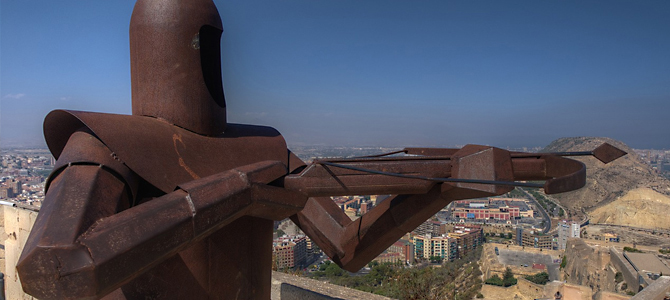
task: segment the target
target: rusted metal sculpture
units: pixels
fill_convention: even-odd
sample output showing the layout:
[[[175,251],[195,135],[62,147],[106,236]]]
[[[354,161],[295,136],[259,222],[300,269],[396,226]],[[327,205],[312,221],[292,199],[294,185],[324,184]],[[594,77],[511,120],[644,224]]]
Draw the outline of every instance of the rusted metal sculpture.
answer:
[[[272,222],[290,217],[341,267],[355,272],[407,232],[412,230],[453,200],[500,195],[518,185],[539,186],[521,180],[543,180],[546,193],[570,191],[584,186],[586,169],[582,163],[553,154],[518,153],[487,146],[468,145],[460,149],[409,148],[402,151],[405,155],[317,161],[307,166],[287,149],[284,139],[276,130],[268,127],[227,123],[220,68],[221,20],[212,0],[141,0],[136,3],[130,26],[133,116],[57,110],[46,116],[44,127],[47,144],[58,162],[47,182],[46,198],[17,267],[25,291],[41,299],[93,298],[118,299],[270,299]],[[361,194],[397,194],[352,222],[328,196]],[[626,153],[605,144],[593,154],[606,162]]]

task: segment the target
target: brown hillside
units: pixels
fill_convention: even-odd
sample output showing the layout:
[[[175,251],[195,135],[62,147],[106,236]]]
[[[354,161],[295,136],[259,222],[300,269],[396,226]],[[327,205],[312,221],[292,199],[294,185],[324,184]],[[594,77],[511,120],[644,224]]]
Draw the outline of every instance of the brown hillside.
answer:
[[[623,143],[609,138],[593,137],[577,137],[573,138],[561,138],[550,143],[543,151],[544,152],[590,151],[605,142],[629,153],[627,155],[606,165],[592,157],[580,157],[574,158],[583,162],[587,168],[587,182],[585,187],[579,190],[561,194],[553,195],[562,205],[573,211],[581,211],[582,208],[588,212],[592,211],[596,208],[612,202],[632,190],[640,188],[648,188],[665,195],[670,195],[670,181],[655,174],[650,167],[641,160],[638,155],[634,153],[632,149]]]
[[[641,188],[630,191],[622,197],[606,205],[597,208],[589,214],[593,223],[601,223],[630,226],[651,229],[661,228],[662,229],[670,229],[670,220],[667,215],[670,210],[670,197],[661,194],[646,188]]]

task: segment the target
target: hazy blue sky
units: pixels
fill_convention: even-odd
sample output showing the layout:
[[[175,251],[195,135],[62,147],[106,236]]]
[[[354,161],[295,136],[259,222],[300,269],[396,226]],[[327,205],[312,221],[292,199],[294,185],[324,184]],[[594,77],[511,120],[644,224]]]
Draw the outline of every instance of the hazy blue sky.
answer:
[[[504,147],[543,146],[557,138],[568,136],[607,136],[624,141],[634,148],[670,148],[670,1],[382,1],[274,0],[270,1],[216,1],[224,26],[222,45],[224,86],[230,122],[270,125],[280,130],[291,146],[297,144],[425,146],[445,146],[478,143]],[[129,114],[131,109],[128,27],[134,1],[39,1],[1,0],[0,5],[1,22],[0,141],[3,147],[22,143],[42,145],[41,120],[50,110],[60,108]]]

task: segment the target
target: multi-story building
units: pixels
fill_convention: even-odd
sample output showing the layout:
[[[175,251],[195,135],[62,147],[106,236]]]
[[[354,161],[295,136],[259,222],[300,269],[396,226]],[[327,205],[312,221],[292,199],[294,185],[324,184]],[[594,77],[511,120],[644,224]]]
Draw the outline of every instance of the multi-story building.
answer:
[[[433,236],[437,236],[442,234],[445,232],[441,232],[441,224],[440,222],[429,219],[425,221],[415,229],[412,232],[417,235],[425,235],[429,234]]]
[[[277,269],[292,268],[304,268],[307,262],[307,240],[306,236],[284,236],[286,237],[281,237],[273,241],[273,253],[276,258]]]
[[[452,260],[458,258],[458,247],[457,240],[447,235],[433,236],[430,233],[425,235],[417,235],[413,237],[415,248],[415,256],[429,259],[432,257],[440,257],[445,260]]]
[[[431,234],[421,235],[415,235],[413,238],[416,257],[422,257],[428,259],[432,257],[440,257],[445,260],[452,260],[463,257],[473,251],[482,244],[483,240],[482,228],[474,225],[455,225],[452,232],[435,236]]]
[[[581,227],[579,223],[575,222],[572,222],[570,229],[571,229],[570,233],[570,237],[579,238],[580,238],[580,231]]]
[[[569,238],[580,238],[580,227],[579,223],[574,222],[570,222],[563,220],[558,224],[557,229],[558,234],[557,243],[557,248],[560,250],[564,250],[566,247],[568,237]]]
[[[484,200],[465,200],[455,201],[452,205],[452,216],[463,219],[479,219],[510,220],[529,217],[533,217],[534,214],[525,201],[519,199],[497,198],[491,198]]]
[[[554,249],[554,237],[551,235],[547,235],[538,230],[522,230],[516,230],[517,235],[516,240],[519,241],[518,235],[521,234],[521,241],[520,246],[538,248],[551,250]]]
[[[7,187],[0,186],[0,199],[5,199],[14,197],[13,196],[13,192],[11,188]]]
[[[570,225],[565,221],[563,221],[558,224],[557,229],[558,234],[557,243],[557,248],[560,250],[564,250],[566,249],[567,239],[571,236],[570,232],[571,230]]]
[[[19,195],[22,193],[22,183],[20,180],[16,179],[13,179],[8,183],[12,190],[14,196]]]
[[[483,243],[483,231],[481,227],[474,225],[456,225],[453,232],[448,233],[449,237],[456,239],[457,251],[457,255],[459,258],[465,256],[473,251]]]
[[[523,245],[522,237],[523,235],[523,228],[519,226],[515,228],[515,233],[514,238],[517,245]]]
[[[389,252],[387,253],[383,253],[379,255],[374,259],[372,260],[380,263],[403,263],[404,258],[402,254],[400,253],[393,252]]]
[[[306,257],[307,263],[305,264],[310,264],[320,256],[321,252],[320,248],[308,237],[306,237],[306,243],[307,259]]]
[[[402,262],[406,264],[412,264],[414,261],[415,253],[414,244],[408,240],[401,239],[392,245],[385,251],[388,253],[400,253]]]

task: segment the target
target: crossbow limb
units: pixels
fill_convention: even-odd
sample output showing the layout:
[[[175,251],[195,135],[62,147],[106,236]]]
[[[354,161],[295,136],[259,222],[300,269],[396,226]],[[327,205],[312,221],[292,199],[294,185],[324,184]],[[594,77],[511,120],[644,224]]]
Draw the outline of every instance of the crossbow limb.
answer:
[[[401,153],[413,155],[408,157],[380,156],[345,159],[316,160],[298,173],[284,177],[284,185],[287,189],[296,190],[310,197],[302,211],[290,218],[320,246],[322,250],[344,269],[351,271],[357,271],[407,232],[412,230],[454,200],[500,195],[512,190],[514,186],[542,187],[547,194],[561,193],[581,188],[585,185],[586,168],[582,162],[562,157],[561,153],[532,154],[506,151],[498,148],[474,145],[468,145],[460,149],[406,148]],[[369,212],[354,221],[350,220],[328,196],[381,194],[392,193],[398,194],[380,203]],[[599,147],[598,156],[610,162],[626,153],[608,145]],[[519,182],[545,180],[544,184]],[[580,155],[595,155],[591,152]]]

